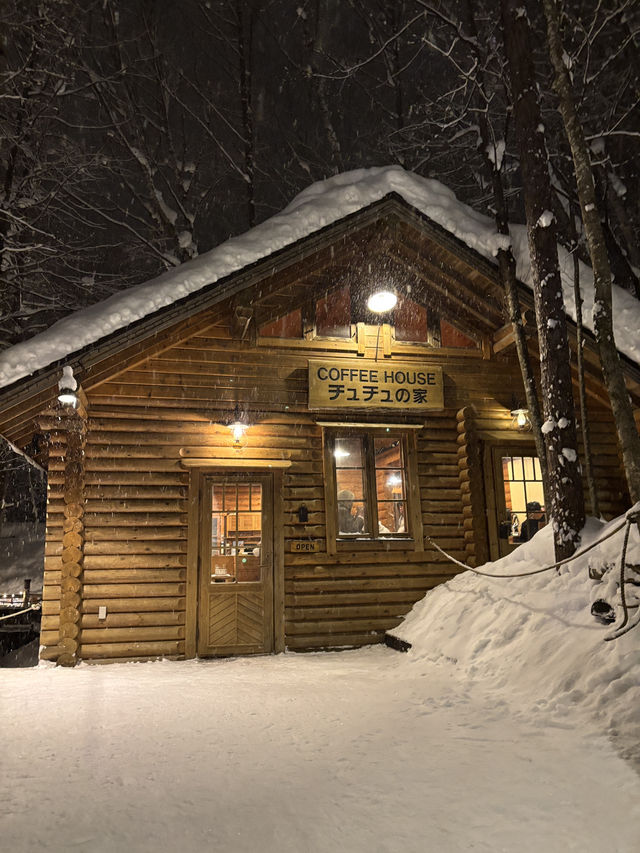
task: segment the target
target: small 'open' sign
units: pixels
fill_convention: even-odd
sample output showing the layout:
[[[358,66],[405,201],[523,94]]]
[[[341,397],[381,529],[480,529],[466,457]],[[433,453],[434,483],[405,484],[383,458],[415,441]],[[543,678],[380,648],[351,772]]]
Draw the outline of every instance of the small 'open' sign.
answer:
[[[313,540],[295,540],[291,542],[291,551],[298,553],[307,553],[316,552],[318,549],[318,542]]]

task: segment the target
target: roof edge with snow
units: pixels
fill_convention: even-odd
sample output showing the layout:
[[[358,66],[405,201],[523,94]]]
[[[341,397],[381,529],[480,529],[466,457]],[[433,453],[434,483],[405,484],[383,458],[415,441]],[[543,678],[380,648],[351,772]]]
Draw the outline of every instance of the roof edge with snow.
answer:
[[[190,315],[230,297],[265,275],[265,265],[279,271],[303,252],[308,253],[338,235],[394,211],[418,222],[438,240],[491,279],[498,277],[494,258],[507,239],[496,232],[494,222],[456,199],[454,193],[439,182],[410,173],[396,165],[349,172],[315,184],[303,191],[281,212],[243,234],[230,239],[200,257],[61,319],[51,328],[0,353],[0,398],[9,405],[11,397],[51,385],[51,374],[68,362],[82,371],[134,337],[146,337],[163,330],[182,316],[188,303]],[[640,302],[615,286],[616,342],[629,366],[640,366],[640,343],[637,332],[640,325]],[[511,241],[520,282],[530,291],[531,274],[525,225],[511,227]],[[576,318],[573,297],[573,259],[559,246],[565,305],[570,320]],[[581,273],[585,318],[590,318],[593,306],[593,277],[590,269],[582,264]]]

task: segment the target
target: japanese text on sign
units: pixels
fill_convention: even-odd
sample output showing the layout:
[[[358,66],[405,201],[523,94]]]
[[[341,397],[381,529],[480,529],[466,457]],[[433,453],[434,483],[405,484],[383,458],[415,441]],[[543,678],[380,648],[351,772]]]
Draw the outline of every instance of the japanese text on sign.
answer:
[[[368,408],[390,408],[420,410],[443,409],[443,399],[442,369],[438,367],[420,367],[415,364],[400,362],[370,362],[350,360],[330,361],[315,359],[309,361],[309,409],[337,407]]]

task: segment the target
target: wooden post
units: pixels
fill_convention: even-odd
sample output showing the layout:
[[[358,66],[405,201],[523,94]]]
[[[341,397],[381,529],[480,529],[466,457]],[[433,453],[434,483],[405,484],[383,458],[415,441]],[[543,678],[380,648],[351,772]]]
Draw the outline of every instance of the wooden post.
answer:
[[[85,534],[84,529],[84,449],[86,441],[86,397],[78,390],[79,404],[76,410],[66,406],[60,420],[60,429],[66,433],[66,450],[64,460],[64,488],[63,492],[64,512],[61,566],[60,606],[57,665],[74,667],[78,660],[82,594],[82,582]]]
[[[474,418],[474,411],[472,407],[466,407],[457,412],[458,432],[458,459],[459,477],[463,510],[463,520],[465,551],[465,562],[473,567],[483,564],[490,558],[487,540],[485,506],[480,454],[480,443],[477,435]]]

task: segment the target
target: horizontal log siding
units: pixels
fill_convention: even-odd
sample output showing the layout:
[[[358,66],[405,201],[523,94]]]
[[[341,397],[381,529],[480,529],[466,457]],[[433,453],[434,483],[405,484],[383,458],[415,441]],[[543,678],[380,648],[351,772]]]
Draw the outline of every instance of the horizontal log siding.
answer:
[[[92,388],[90,375],[85,381],[89,402],[89,420],[85,459],[85,548],[80,656],[89,660],[185,655],[188,472],[180,466],[180,448],[191,448],[190,455],[218,458],[283,458],[291,461],[283,476],[285,644],[293,650],[377,643],[430,588],[450,577],[457,568],[427,545],[423,553],[410,550],[343,551],[326,555],[322,432],[315,419],[344,421],[344,414],[310,413],[307,408],[307,359],[323,355],[354,357],[353,345],[334,342],[254,347],[231,339],[220,325]],[[404,344],[398,358],[418,364],[444,367],[446,411],[429,414],[416,442],[423,531],[459,560],[472,555],[462,494],[456,412],[469,403],[487,412],[485,429],[501,429],[513,388],[519,388],[518,368],[512,358],[484,360],[478,352],[440,353]],[[55,645],[58,622],[64,437],[57,436],[51,449],[47,553],[43,614],[43,641]],[[237,401],[247,412],[251,424],[238,455],[228,429],[218,423],[228,418]],[[603,451],[617,465],[615,442],[610,443],[610,421],[594,425],[595,455]],[[290,551],[291,540],[311,535],[318,539],[320,552],[301,556]],[[302,501],[309,508],[309,524],[299,525],[296,510]],[[368,413],[370,421],[394,421],[393,412]],[[96,618],[101,605],[108,607],[106,621]],[[604,482],[610,473],[606,462],[599,473]],[[617,486],[611,490],[611,508],[618,501]]]
[[[171,643],[171,654],[184,654],[188,472],[180,468],[180,448],[189,447],[192,455],[224,459],[237,456],[227,429],[214,422],[228,416],[237,398],[253,424],[243,440],[243,456],[290,459],[292,466],[284,471],[283,503],[285,571],[285,644],[294,649],[355,645],[379,641],[387,629],[394,627],[426,590],[450,576],[450,567],[435,551],[371,551],[326,555],[322,432],[307,409],[307,359],[327,352],[321,344],[309,348],[255,347],[231,341],[222,326],[181,344],[93,389],[89,380],[90,421],[86,452],[86,494],[85,597],[80,637],[83,658],[97,657],[107,648],[110,656],[141,656],[141,643]],[[423,523],[457,558],[463,556],[462,517],[458,479],[455,408],[431,415],[417,445]],[[456,395],[465,375],[481,399],[505,383],[505,375],[496,381],[478,353],[446,355],[446,395]],[[291,553],[291,540],[311,535],[318,539],[319,553],[303,556]],[[302,501],[308,506],[309,522],[299,525],[296,510]],[[333,342],[330,347],[332,357],[354,356]],[[102,603],[107,607],[107,620],[98,623],[97,610]],[[371,420],[393,419],[391,413],[370,415]],[[423,363],[425,349],[416,349],[416,364]],[[401,360],[412,360],[404,344]],[[443,363],[431,353],[431,364]]]
[[[600,505],[600,514],[607,519],[615,518],[629,507],[629,497],[617,439],[615,424],[610,410],[591,402],[589,406],[589,416],[592,464]],[[476,430],[484,435],[490,432],[495,443],[506,443],[513,434],[512,419],[509,412],[495,407],[478,407],[473,422]],[[581,431],[578,427],[578,449],[580,458],[584,460],[584,452]],[[586,508],[587,514],[591,512],[588,489],[583,476]],[[584,461],[582,467],[584,473]]]
[[[428,590],[450,578],[457,572],[457,568],[430,547],[422,553],[411,550],[385,550],[383,546],[379,551],[340,551],[335,555],[318,554],[300,555],[285,553],[285,618],[286,644],[289,649],[305,650],[338,646],[358,646],[382,641],[385,632],[399,624],[403,617]],[[462,508],[457,480],[456,416],[454,411],[429,413],[426,427],[418,434],[418,468],[424,531],[459,559],[463,555]],[[285,478],[295,493],[306,487],[291,469]],[[325,486],[319,477],[316,489],[310,496],[321,501]],[[296,501],[288,508],[289,497],[285,496],[285,514],[294,510]]]

